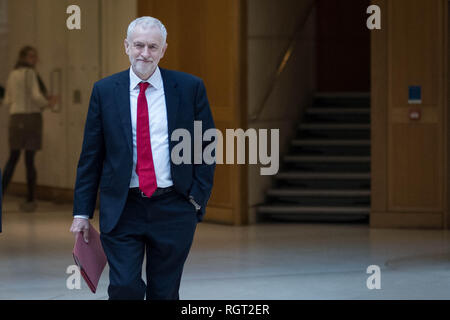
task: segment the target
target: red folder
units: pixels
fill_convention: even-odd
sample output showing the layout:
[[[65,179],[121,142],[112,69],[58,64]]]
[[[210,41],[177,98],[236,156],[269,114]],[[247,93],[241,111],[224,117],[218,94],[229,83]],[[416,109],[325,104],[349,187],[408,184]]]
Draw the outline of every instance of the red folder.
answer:
[[[95,293],[97,288],[98,283],[107,261],[105,254],[102,247],[99,234],[91,224],[89,230],[89,244],[84,241],[82,233],[77,234],[73,251],[73,255],[75,262],[80,269],[82,276],[93,293]]]

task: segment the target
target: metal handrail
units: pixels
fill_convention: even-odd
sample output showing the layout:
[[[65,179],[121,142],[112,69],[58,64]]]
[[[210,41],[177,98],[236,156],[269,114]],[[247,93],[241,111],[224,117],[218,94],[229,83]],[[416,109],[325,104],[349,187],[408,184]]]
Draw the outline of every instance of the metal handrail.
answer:
[[[279,79],[291,57],[294,49],[297,43],[300,33],[302,32],[307,20],[316,4],[316,0],[313,0],[310,4],[308,9],[304,17],[299,23],[290,39],[289,44],[277,68],[272,77],[272,79],[264,97],[263,101],[258,109],[250,118],[250,120],[257,120],[262,113],[270,96],[274,89]]]

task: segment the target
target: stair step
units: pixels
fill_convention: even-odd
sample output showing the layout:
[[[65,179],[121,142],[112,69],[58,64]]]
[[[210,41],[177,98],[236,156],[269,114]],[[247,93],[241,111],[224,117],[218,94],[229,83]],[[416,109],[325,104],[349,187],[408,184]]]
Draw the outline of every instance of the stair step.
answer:
[[[335,179],[342,180],[347,179],[345,180],[352,179],[370,179],[370,172],[366,173],[335,173],[331,172],[323,173],[315,173],[296,171],[298,172],[282,172],[278,173],[275,177],[277,179],[318,179],[316,180],[323,179]]]
[[[370,146],[370,140],[354,140],[356,139],[348,140],[326,139],[297,139],[292,141],[292,145],[297,146]]]
[[[344,163],[348,162],[355,163],[366,162],[370,162],[371,158],[370,157],[358,156],[285,156],[284,159],[287,162],[310,162],[331,163],[335,162]]]
[[[267,193],[270,196],[285,196],[294,197],[309,196],[330,197],[334,196],[343,197],[365,197],[370,196],[370,190],[313,190],[307,189],[309,190],[301,189],[269,189]]]
[[[299,129],[304,130],[312,130],[310,129],[317,130],[370,130],[370,124],[357,124],[349,123],[339,124],[317,123],[305,123],[299,125]]]
[[[311,107],[313,108],[307,108],[305,112],[309,114],[327,114],[325,115],[332,114],[370,114],[370,108],[343,108],[339,107],[333,108],[317,108]]]
[[[273,185],[267,192],[266,203],[256,208],[261,217],[291,221],[346,221],[367,220],[370,213],[370,181],[371,177],[370,166],[371,161],[370,152],[371,143],[370,138],[370,119],[371,113],[369,92],[320,92],[314,95],[313,104],[305,110],[304,122],[298,125],[297,137],[291,141],[291,147],[289,155],[283,156],[285,168],[274,177],[275,181]]]
[[[326,207],[322,206],[309,206],[289,205],[291,206],[283,205],[262,205],[257,208],[258,213],[275,214],[293,214],[291,215],[300,214],[306,214],[310,213],[319,214],[354,214],[358,215],[362,214],[367,215],[370,213],[370,207],[366,206],[360,207],[351,206],[351,207],[330,206]]]

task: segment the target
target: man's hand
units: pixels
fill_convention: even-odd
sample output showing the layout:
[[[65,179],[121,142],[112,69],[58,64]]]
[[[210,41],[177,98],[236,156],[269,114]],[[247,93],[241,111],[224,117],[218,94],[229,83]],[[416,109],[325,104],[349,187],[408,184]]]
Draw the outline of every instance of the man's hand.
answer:
[[[86,243],[90,242],[89,241],[88,235],[89,231],[89,222],[87,219],[79,218],[74,218],[72,225],[70,229],[71,232],[74,233],[75,237],[77,236],[77,233],[81,232],[83,233],[83,237]]]

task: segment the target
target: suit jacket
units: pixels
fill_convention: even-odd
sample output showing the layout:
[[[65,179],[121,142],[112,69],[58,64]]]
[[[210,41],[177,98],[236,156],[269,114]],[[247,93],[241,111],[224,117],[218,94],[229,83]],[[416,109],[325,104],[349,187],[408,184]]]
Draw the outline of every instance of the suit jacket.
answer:
[[[95,83],[92,92],[85,127],[82,149],[78,165],[74,196],[74,215],[87,215],[92,219],[95,209],[98,189],[100,189],[100,232],[108,233],[115,227],[122,213],[127,199],[133,164],[132,130],[130,109],[129,74],[129,69],[102,79]],[[203,132],[210,128],[215,128],[206,93],[205,87],[201,79],[189,74],[160,68],[164,87],[168,122],[168,132],[169,140],[173,131],[178,128],[187,129],[191,135],[191,155],[193,155],[194,120],[201,120]],[[201,208],[198,213],[198,221],[202,221],[207,203],[212,189],[215,165],[201,164],[194,164],[193,158],[190,164],[170,164],[171,174],[175,189],[187,198],[191,195]],[[169,141],[169,154],[178,142]],[[203,142],[201,146],[206,147],[207,143]]]

